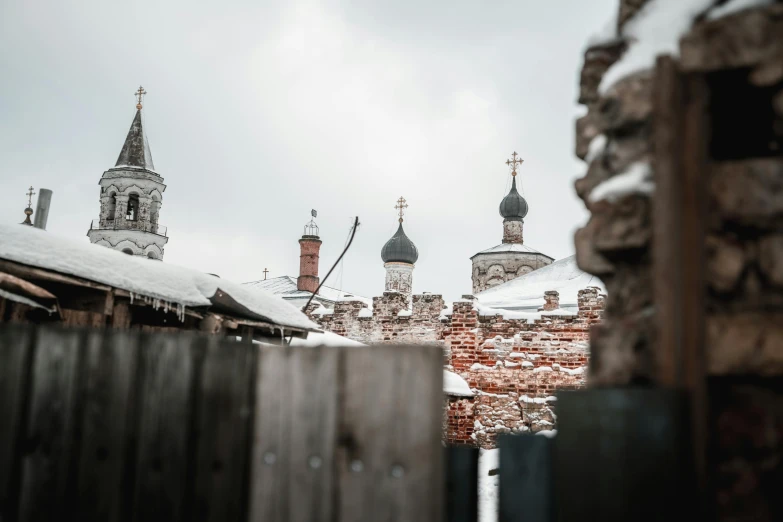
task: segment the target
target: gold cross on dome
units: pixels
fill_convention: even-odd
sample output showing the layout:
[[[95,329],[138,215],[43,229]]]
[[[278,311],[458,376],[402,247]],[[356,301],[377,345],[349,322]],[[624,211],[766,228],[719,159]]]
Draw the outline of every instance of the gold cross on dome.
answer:
[[[408,207],[407,203],[406,205],[406,201],[402,196],[397,200],[397,204],[393,207],[399,211],[399,222],[402,223],[404,214],[404,209]]]
[[[522,158],[517,158],[517,153],[513,151],[512,155],[512,159],[507,160],[505,163],[510,166],[511,166],[512,170],[512,176],[516,176],[517,172],[517,166],[522,164],[524,160],[520,159]]]
[[[137,91],[136,90],[135,96],[137,97],[138,101],[137,105],[136,106],[137,110],[142,108],[142,100],[143,96],[147,93],[143,88],[141,85]]]
[[[30,186],[28,193],[25,194],[28,195],[28,207],[31,207],[31,204],[32,196],[36,194],[33,190],[33,188],[34,187]]]

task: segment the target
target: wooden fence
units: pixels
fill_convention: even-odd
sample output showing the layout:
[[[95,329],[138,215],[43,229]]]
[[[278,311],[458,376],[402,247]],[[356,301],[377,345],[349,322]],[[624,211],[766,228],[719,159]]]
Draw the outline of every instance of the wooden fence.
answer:
[[[251,345],[211,336],[3,325],[0,334],[0,521],[78,520],[83,521],[325,521],[476,522],[478,495],[478,449],[441,447],[443,408],[441,353],[438,348],[418,346],[327,347],[313,348]],[[533,435],[500,437],[499,522],[687,520],[693,487],[687,404],[677,392],[648,389],[574,390],[558,394],[558,435],[553,439]]]
[[[74,520],[85,521],[243,521],[397,520],[429,522],[442,519],[443,450],[441,444],[442,414],[442,353],[434,347],[387,346],[350,348],[301,348],[249,345],[215,337],[178,334],[144,334],[125,331],[40,328],[3,325],[0,334],[0,521]]]

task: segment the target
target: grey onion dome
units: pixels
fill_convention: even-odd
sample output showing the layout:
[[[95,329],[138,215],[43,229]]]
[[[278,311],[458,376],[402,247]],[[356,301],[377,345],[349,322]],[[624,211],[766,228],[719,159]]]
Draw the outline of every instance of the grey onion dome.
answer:
[[[516,186],[516,180],[514,176],[512,179],[512,186],[510,191],[500,203],[499,211],[501,216],[506,219],[517,220],[523,219],[528,214],[528,205],[525,199],[518,193]]]
[[[414,244],[407,236],[404,231],[401,222],[396,232],[386,243],[383,247],[381,252],[381,256],[384,263],[393,262],[400,262],[414,264],[418,258],[418,252],[417,248]]]

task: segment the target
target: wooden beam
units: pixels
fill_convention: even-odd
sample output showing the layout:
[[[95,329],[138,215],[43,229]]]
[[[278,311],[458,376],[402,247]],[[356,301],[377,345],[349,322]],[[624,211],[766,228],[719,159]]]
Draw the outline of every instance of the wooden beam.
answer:
[[[65,275],[51,270],[37,268],[22,264],[2,259],[0,259],[0,271],[12,274],[23,279],[28,279],[50,281],[65,284],[85,287],[108,291],[111,287],[81,278]]]
[[[656,379],[659,385],[668,388],[681,387],[682,378],[680,361],[682,352],[683,311],[682,290],[683,286],[681,264],[683,255],[681,222],[683,218],[682,186],[680,176],[680,164],[682,139],[681,110],[683,99],[681,76],[674,59],[665,55],[657,60],[653,91],[654,148],[653,167],[656,188],[652,202],[653,216],[653,285],[656,314],[657,346],[654,352],[656,356]]]
[[[56,299],[56,296],[44,289],[25,280],[10,274],[2,272],[0,272],[0,289],[8,291],[17,294],[32,298],[36,298],[50,300]]]

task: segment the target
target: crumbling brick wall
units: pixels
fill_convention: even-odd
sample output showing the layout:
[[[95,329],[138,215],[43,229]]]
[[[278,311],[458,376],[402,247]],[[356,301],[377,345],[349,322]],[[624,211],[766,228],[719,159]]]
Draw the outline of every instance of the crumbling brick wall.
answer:
[[[531,323],[521,319],[508,319],[502,314],[480,315],[474,298],[469,296],[454,303],[451,315],[442,314],[445,307],[442,296],[433,294],[413,295],[411,314],[406,314],[403,294],[388,292],[375,298],[372,314],[361,301],[339,301],[332,312],[311,315],[325,329],[366,343],[436,343],[444,348],[444,368],[460,375],[477,394],[473,397],[449,397],[446,402],[446,416],[444,420],[445,440],[448,444],[465,444],[490,448],[495,446],[497,434],[507,432],[538,432],[555,428],[554,395],[557,389],[584,387],[588,357],[588,343],[591,327],[600,323],[603,310],[604,297],[596,287],[580,290],[578,297],[578,313],[574,315],[544,315]],[[548,294],[549,303],[558,301],[557,292]]]

